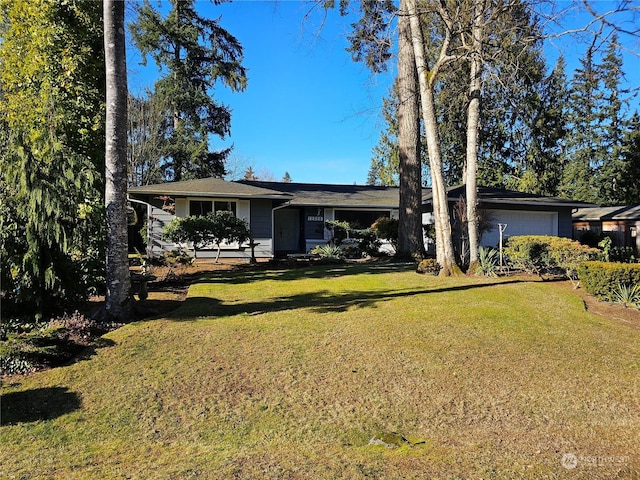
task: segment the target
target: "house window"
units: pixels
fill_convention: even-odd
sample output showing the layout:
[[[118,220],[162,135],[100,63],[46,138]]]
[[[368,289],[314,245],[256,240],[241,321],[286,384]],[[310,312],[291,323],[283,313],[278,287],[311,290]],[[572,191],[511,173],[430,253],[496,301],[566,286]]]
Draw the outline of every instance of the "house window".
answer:
[[[236,215],[236,202],[232,201],[215,201],[214,204],[214,210],[215,212],[222,211],[228,211],[232,212],[235,217]]]
[[[206,215],[212,211],[213,205],[211,201],[201,201],[191,200],[189,203],[189,216],[202,216]]]
[[[390,217],[389,211],[379,211],[357,210],[335,210],[335,220],[344,221],[348,222],[351,226],[353,228],[361,229],[368,228],[380,217]]]
[[[203,216],[209,214],[207,213],[222,211],[229,211],[236,215],[237,210],[235,201],[211,201],[191,200],[189,203],[189,216]]]

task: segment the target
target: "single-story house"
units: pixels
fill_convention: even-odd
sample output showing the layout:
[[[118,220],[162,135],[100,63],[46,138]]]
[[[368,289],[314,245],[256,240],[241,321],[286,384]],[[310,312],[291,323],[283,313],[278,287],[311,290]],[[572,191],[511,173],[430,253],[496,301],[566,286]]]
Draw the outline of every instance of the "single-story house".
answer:
[[[573,220],[574,238],[579,239],[588,231],[593,233],[598,236],[603,234],[611,237],[615,246],[628,247],[626,246],[634,247],[636,252],[640,252],[640,205],[633,206],[618,206],[602,207],[580,208],[573,215]]]
[[[148,239],[147,250],[149,255],[158,256],[177,247],[162,240],[162,229],[172,218],[203,214],[213,211],[228,210],[247,221],[256,245],[255,252],[256,258],[269,258],[307,252],[317,245],[326,244],[332,234],[324,227],[327,220],[341,220],[365,228],[382,216],[398,219],[399,191],[397,187],[270,182],[256,181],[226,181],[215,178],[199,179],[129,188],[129,199],[146,209]],[[528,234],[542,234],[572,237],[571,212],[584,203],[503,190],[479,187],[480,208],[488,210],[495,228],[485,233],[482,240],[482,245],[497,246],[499,239],[498,224],[506,224],[505,236]],[[252,251],[245,245],[223,245],[222,257],[230,258],[249,258]],[[431,189],[423,188],[423,223],[430,223]],[[449,199],[451,207],[464,193],[464,187],[449,189]],[[215,256],[214,249],[197,253],[200,257]]]

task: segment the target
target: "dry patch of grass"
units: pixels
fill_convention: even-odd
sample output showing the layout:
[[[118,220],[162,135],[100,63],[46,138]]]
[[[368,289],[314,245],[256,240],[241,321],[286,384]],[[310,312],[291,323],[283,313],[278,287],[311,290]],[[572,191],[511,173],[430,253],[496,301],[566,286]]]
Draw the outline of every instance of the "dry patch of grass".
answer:
[[[191,288],[186,302],[168,318],[129,325],[107,335],[116,345],[99,350],[90,360],[28,377],[6,387],[0,440],[3,450],[0,477],[31,478],[346,478],[638,478],[640,466],[640,331],[584,310],[583,300],[559,284],[503,279],[444,279],[420,276],[403,267],[382,264],[279,271],[212,273]],[[372,437],[395,432],[405,439],[394,449],[369,444]],[[578,465],[571,469],[562,466],[563,455],[574,454]],[[56,409],[46,401],[47,391],[58,400]],[[574,457],[566,456],[565,465],[571,468]]]

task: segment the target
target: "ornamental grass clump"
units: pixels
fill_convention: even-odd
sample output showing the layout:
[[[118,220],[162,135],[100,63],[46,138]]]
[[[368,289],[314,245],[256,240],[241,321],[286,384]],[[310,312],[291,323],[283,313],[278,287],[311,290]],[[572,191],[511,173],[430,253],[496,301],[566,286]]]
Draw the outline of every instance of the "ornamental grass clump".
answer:
[[[478,275],[489,277],[498,277],[499,259],[497,250],[490,248],[480,247],[479,251],[478,262],[475,272]]]
[[[613,291],[611,300],[615,303],[619,303],[627,307],[632,307],[640,309],[640,284],[631,285],[627,284],[618,284]]]

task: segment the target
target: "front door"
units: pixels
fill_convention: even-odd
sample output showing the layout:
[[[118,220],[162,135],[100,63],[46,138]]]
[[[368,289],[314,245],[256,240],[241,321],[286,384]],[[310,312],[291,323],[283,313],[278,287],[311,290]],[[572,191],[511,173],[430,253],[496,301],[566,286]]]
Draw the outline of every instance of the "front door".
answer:
[[[300,251],[300,211],[296,209],[286,208],[275,211],[274,220],[274,248],[276,254],[296,253]]]

